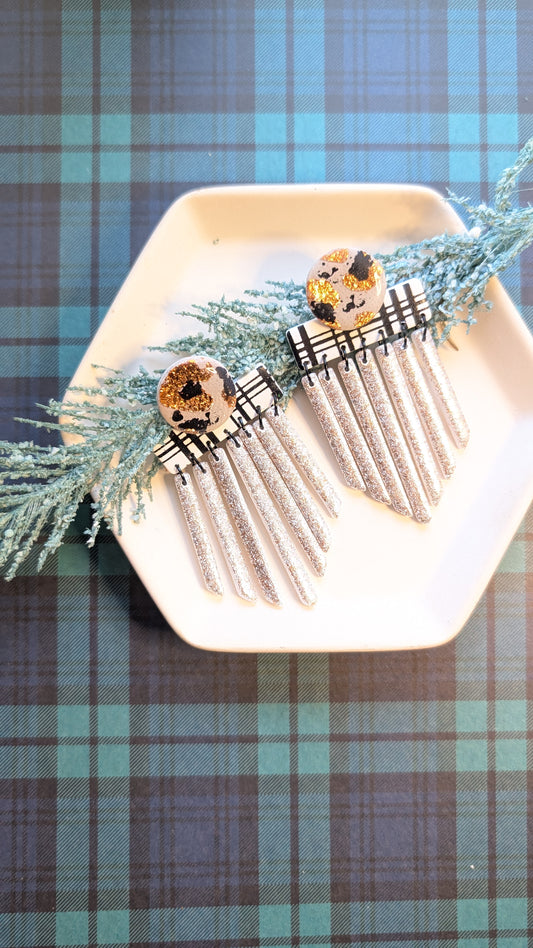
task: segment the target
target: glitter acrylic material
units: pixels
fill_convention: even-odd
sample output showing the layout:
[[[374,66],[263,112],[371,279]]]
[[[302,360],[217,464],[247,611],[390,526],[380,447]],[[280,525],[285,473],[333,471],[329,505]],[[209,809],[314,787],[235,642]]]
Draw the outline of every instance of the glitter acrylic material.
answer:
[[[154,451],[170,472],[179,471],[176,487],[190,486],[188,472],[190,467],[198,495],[195,508],[195,530],[188,528],[195,549],[197,533],[200,539],[197,556],[202,566],[207,557],[208,529],[200,530],[203,508],[230,575],[236,596],[250,603],[256,601],[256,586],[267,603],[280,606],[282,598],[275,575],[268,562],[265,547],[250,511],[255,510],[262,528],[272,543],[286,575],[303,605],[314,605],[316,597],[305,560],[317,576],[323,576],[326,568],[325,554],[330,542],[329,531],[303,476],[319,484],[330,502],[328,509],[338,507],[333,490],[298,440],[279,408],[280,390],[268,372],[261,366],[234,382],[222,366],[216,366],[214,370],[233,400],[233,409],[222,423],[214,426],[210,423],[215,409],[207,401],[200,403],[206,370],[204,356],[184,360],[167,370],[160,385],[158,403],[163,414],[179,402],[179,430],[170,431],[168,439]],[[192,422],[185,418],[184,401],[195,399]],[[206,567],[202,572],[206,588],[212,591],[216,585]],[[212,412],[210,417],[199,417],[202,410]]]
[[[162,415],[169,425],[177,431],[194,432],[208,432],[223,424],[229,417],[236,405],[235,385],[226,368],[220,362],[210,357],[197,356],[179,360],[169,367],[163,374],[159,382],[157,392],[158,407]]]
[[[210,467],[199,462],[192,467],[194,479],[213,524],[220,546],[233,581],[236,592],[243,599],[250,602],[255,602],[256,598],[253,581],[237,540],[236,534],[225,506],[214,475]]]
[[[317,374],[320,382],[341,429],[349,449],[353,456],[364,482],[364,488],[368,494],[379,502],[386,504],[390,503],[390,499],[358,422],[349,405],[336,373],[330,372],[327,366]]]
[[[457,447],[465,448],[469,439],[469,428],[458,400],[440,358],[432,337],[426,326],[412,334],[413,342],[424,369],[433,387],[438,405],[445,419]]]
[[[414,519],[423,523],[430,521],[431,513],[415,465],[403,436],[402,431],[384,382],[373,354],[367,353],[357,353],[355,359],[376,416],[381,428],[410,504]]]
[[[360,372],[352,360],[345,359],[343,367],[340,371],[341,377],[354,411],[374,458],[384,484],[388,492],[392,508],[402,515],[410,517],[412,513],[398,473],[371,403]]]
[[[302,380],[302,385],[336,459],[346,484],[355,489],[364,490],[365,486],[357,465],[348,445],[329,401],[321,385],[309,375],[303,375]]]
[[[415,462],[426,494],[431,505],[437,505],[441,495],[441,485],[435,461],[432,454],[421,422],[414,403],[410,397],[408,388],[393,347],[385,342],[374,350],[375,357],[387,387],[389,398],[401,423],[408,446]]]
[[[421,366],[418,361],[413,346],[412,340],[406,337],[393,343],[393,349],[400,364],[412,397],[420,416],[443,477],[448,478],[452,475],[457,465],[450,442]]]
[[[253,427],[258,438],[269,455],[285,483],[290,483],[290,491],[321,549],[326,552],[331,544],[331,535],[326,523],[295,465],[285,451],[281,451],[279,439],[267,418],[261,416],[258,422]]]
[[[306,445],[287,418],[284,412],[277,410],[277,405],[268,410],[266,415],[279,439],[285,446],[306,479],[322,502],[331,517],[337,517],[341,506],[341,502],[335,490],[330,482],[318,465]]]
[[[364,250],[341,248],[326,253],[313,265],[307,277],[306,288],[307,301],[314,316],[337,330],[346,330],[362,327],[372,320],[382,305],[386,290],[386,281],[383,267]]]
[[[267,602],[276,605],[281,605],[281,598],[271,569],[264,553],[259,535],[225,450],[219,449],[206,458],[206,464],[211,466],[221,492],[232,517],[239,535],[248,555],[250,564],[263,595]]]
[[[341,306],[342,295],[338,285],[340,280],[345,288],[351,287],[352,275],[342,272],[358,254],[336,251],[321,258],[311,271],[308,298],[312,312],[320,316],[288,331],[287,336],[301,375],[302,385],[333,452],[347,486],[365,490],[376,501],[390,505],[398,514],[412,517],[420,523],[427,523],[442,494],[441,478],[449,478],[456,465],[447,429],[457,447],[465,447],[468,440],[468,427],[427,326],[431,315],[420,280],[414,280],[392,287],[385,293],[379,311],[371,314],[362,331],[362,325],[342,329],[334,319],[324,319],[325,288],[317,311],[317,279],[337,285],[337,306]],[[365,272],[370,280],[375,279],[371,257],[365,254]],[[359,267],[359,289],[364,290],[363,271]],[[358,467],[355,478],[349,453]]]
[[[183,473],[180,469],[174,478],[176,490],[189,534],[198,562],[204,583],[208,591],[218,596],[223,595],[223,586],[213,550],[201,512],[199,502],[192,484],[190,475]]]

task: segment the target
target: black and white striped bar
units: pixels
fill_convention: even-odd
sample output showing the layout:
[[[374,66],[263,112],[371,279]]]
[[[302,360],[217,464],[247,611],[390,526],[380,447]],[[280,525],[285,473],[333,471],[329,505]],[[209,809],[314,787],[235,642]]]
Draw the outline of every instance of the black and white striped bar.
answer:
[[[287,338],[300,372],[324,366],[324,355],[328,366],[343,358],[344,350],[350,355],[363,348],[363,340],[367,348],[374,348],[380,341],[382,332],[388,340],[401,334],[405,328],[409,332],[431,320],[431,311],[420,280],[413,279],[388,289],[384,302],[375,318],[360,329],[337,331],[329,328],[317,319],[312,319],[287,331]]]

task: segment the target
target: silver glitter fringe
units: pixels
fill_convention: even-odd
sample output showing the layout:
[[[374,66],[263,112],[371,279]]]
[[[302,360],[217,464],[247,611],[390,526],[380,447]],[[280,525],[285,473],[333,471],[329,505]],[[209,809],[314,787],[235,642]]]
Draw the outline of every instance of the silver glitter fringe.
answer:
[[[431,518],[431,513],[413,461],[405,443],[404,437],[392,406],[386,389],[375,361],[371,353],[367,351],[365,355],[359,352],[355,357],[376,415],[379,421],[388,446],[408,498],[415,519],[420,522],[428,522]]]
[[[218,446],[211,456],[207,457],[203,463],[210,465],[215,475],[218,485],[232,516],[235,526],[239,533],[250,560],[254,572],[264,596],[267,601],[276,605],[281,605],[281,599],[269,565],[264,555],[259,535],[247,506],[233,470],[223,447]]]
[[[184,473],[175,475],[174,480],[177,493],[184,517],[198,561],[206,588],[211,592],[221,596],[224,592],[222,582],[209,537],[203,521],[199,503],[194,490],[190,476]]]
[[[227,445],[227,450],[233,460],[246,489],[262,520],[273,542],[287,572],[300,599],[305,605],[312,606],[316,601],[316,593],[312,586],[309,576],[301,561],[293,542],[290,538],[251,458],[241,443],[237,444],[229,438]]]
[[[278,437],[322,502],[330,515],[334,517],[338,516],[341,506],[341,502],[331,483],[317,464],[306,446],[282,410],[271,408],[267,411],[266,416],[275,430]]]
[[[313,568],[318,575],[324,575],[326,562],[324,553],[320,548],[311,530],[279,472],[259,439],[255,425],[248,425],[241,433],[239,437],[264,482],[271,492],[284,517],[300,544]]]
[[[328,400],[318,380],[313,380],[304,375],[302,379],[302,386],[318,419],[340,468],[342,474],[347,485],[352,488],[364,491],[365,485]]]
[[[386,504],[390,504],[390,498],[381,478],[371,453],[355,417],[350,407],[334,369],[330,369],[318,373],[319,380],[354,458],[365,483],[367,493],[376,501]]]
[[[327,551],[331,542],[331,535],[323,517],[320,512],[292,459],[287,452],[267,419],[264,415],[259,422],[254,423],[253,428],[261,443],[268,453],[305,519],[321,549]]]
[[[430,503],[434,505],[438,503],[442,492],[442,486],[436,464],[419,417],[411,398],[404,376],[400,368],[394,348],[389,344],[378,346],[375,351],[375,357],[380,367],[384,379],[388,388],[390,397],[402,426],[413,457],[416,463],[425,490]]]
[[[233,581],[236,592],[244,600],[253,602],[257,599],[253,583],[234,532],[232,525],[225,507],[212,470],[209,466],[198,463],[193,466],[193,477],[200,492],[213,524],[218,540]]]
[[[441,472],[445,478],[449,478],[455,469],[456,463],[451,445],[423,372],[417,358],[411,341],[407,338],[397,340],[392,344],[407,383],[412,399],[423,423],[427,436]]]
[[[345,386],[355,413],[375,460],[384,484],[388,492],[392,509],[404,516],[412,516],[412,512],[400,479],[391,456],[358,370],[351,359],[343,365],[339,364],[339,374]]]
[[[426,374],[433,388],[439,406],[449,428],[455,443],[458,447],[465,447],[469,439],[469,428],[450,381],[439,355],[430,331],[425,328],[414,332],[411,337]]]

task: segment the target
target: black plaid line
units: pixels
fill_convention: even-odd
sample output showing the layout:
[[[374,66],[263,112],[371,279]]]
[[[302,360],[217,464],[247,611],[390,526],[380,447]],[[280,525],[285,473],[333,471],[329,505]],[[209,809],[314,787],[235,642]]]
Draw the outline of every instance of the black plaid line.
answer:
[[[61,2],[35,3],[30,0],[22,0],[15,4],[3,4],[0,10],[0,73],[2,77],[0,84],[0,112],[7,114],[52,114],[61,112],[61,12],[62,6]]]
[[[455,775],[454,773],[335,774],[331,778],[331,838],[335,841],[331,854],[331,884],[333,901],[374,901],[404,899],[450,899],[456,897],[456,846]]]
[[[0,690],[2,694],[2,703],[18,705],[45,704],[55,704],[57,700],[57,580],[55,576],[23,576],[13,580],[10,589],[10,610],[4,617],[0,639]]]
[[[342,654],[331,654],[330,661],[332,689],[330,699],[341,702],[351,701],[355,693],[360,701],[412,701],[455,700],[456,694],[455,669],[455,644],[452,642],[436,650],[420,650],[409,652],[371,653],[358,655]]]
[[[2,280],[2,306],[59,306],[58,260],[59,254],[60,185],[50,183],[24,183],[20,184],[0,184],[0,202],[2,209],[0,220],[0,244],[2,248],[3,275]]]
[[[328,5],[327,26],[325,41],[326,111],[343,113],[354,109],[355,102],[359,113],[388,112],[408,113],[412,110],[421,111],[446,112],[448,108],[447,41],[446,19],[436,23],[428,11],[420,10],[420,16],[409,18],[398,8],[389,5],[386,16],[376,17],[374,7],[368,4],[348,5],[342,0],[334,0]]]
[[[254,111],[254,5],[220,4],[215,0],[199,5],[188,4],[170,5],[164,0],[158,0],[148,6],[143,3],[132,4],[132,61],[136,64],[132,74],[132,112],[186,112],[204,112],[209,114],[206,121],[213,115],[211,123],[215,127],[217,113]]]
[[[179,702],[186,704],[196,704],[217,701],[236,703],[255,703],[257,699],[257,659],[255,655],[208,652],[202,652],[202,661],[198,662],[198,652],[179,638],[172,632],[143,587],[132,577],[130,588],[130,702],[136,705],[149,705],[153,703],[174,703],[177,699],[176,684],[179,680]],[[151,634],[146,634],[147,627],[151,629]]]
[[[0,780],[0,912],[44,912],[55,910],[56,880],[57,783],[55,779],[27,780]]]
[[[131,780],[131,807],[135,817],[130,843],[131,908],[175,906],[196,906],[222,904],[256,904],[258,900],[258,880],[257,777],[235,777],[148,778]]]

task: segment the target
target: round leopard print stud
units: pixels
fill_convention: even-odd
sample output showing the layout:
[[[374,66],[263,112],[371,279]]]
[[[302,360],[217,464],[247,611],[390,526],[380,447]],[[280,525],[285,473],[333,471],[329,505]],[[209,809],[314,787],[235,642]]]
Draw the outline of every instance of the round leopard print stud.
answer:
[[[342,248],[326,253],[314,264],[309,273],[306,286],[307,299],[313,315],[336,330],[349,330],[362,327],[372,320],[378,312],[383,302],[386,291],[386,281],[383,269],[366,251]]]
[[[236,392],[234,383],[226,368],[215,359],[205,356],[195,356],[181,359],[169,367],[163,374],[159,382],[157,393],[159,410],[169,425],[177,431],[192,433],[201,433],[213,431],[228,419],[236,405]]]

